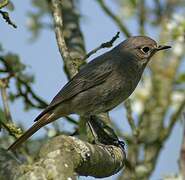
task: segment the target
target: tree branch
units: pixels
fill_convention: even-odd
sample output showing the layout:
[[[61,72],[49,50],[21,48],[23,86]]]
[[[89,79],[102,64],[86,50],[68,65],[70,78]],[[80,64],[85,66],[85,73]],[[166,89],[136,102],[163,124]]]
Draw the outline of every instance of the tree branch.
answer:
[[[8,12],[0,10],[0,13],[5,21],[9,24],[15,28],[17,28],[17,25],[16,27],[15,23],[12,22],[9,16]],[[4,1],[0,2],[0,9],[8,5],[9,1],[10,0],[2,0]]]
[[[101,44],[101,45],[89,52],[83,59],[84,60],[88,59],[92,54],[94,54],[101,49],[105,48],[109,48],[113,46],[113,43],[117,40],[115,39],[119,38],[119,36],[120,32],[117,32],[116,34],[111,40]]]
[[[51,0],[52,10],[54,22],[55,30],[56,37],[59,50],[60,53],[67,68],[68,69],[70,69],[69,73],[70,77],[73,77],[77,72],[77,70],[75,68],[73,62],[72,64],[72,59],[71,57],[64,38],[63,29],[64,29],[63,25],[62,12],[62,8],[60,8],[62,4],[63,3],[59,3],[59,0]]]
[[[6,89],[8,86],[9,81],[9,77],[7,78],[0,79],[0,85],[1,95],[3,103],[5,116],[7,122],[12,122],[12,118],[10,112],[9,106],[8,103],[8,99]]]
[[[11,77],[11,75],[5,78],[0,79],[0,87],[1,93],[4,109],[4,113],[5,117],[0,117],[0,126],[1,124],[3,128],[7,130],[9,134],[16,138],[20,136],[22,133],[21,129],[16,127],[12,120],[12,119],[9,106],[8,102],[8,98],[7,94],[6,89],[8,86],[9,80]]]
[[[19,169],[20,163],[11,155],[13,154],[8,153],[7,150],[5,150],[1,148],[0,149],[0,178],[1,180],[5,180],[14,179],[14,177],[18,170],[21,170]]]
[[[5,21],[6,22],[10,25],[15,28],[17,28],[17,25],[13,22],[12,21],[9,16],[8,12],[0,10],[0,13]]]
[[[97,1],[104,12],[113,20],[120,29],[121,30],[123,34],[125,34],[126,37],[130,37],[131,35],[131,34],[126,26],[122,20],[112,12],[109,8],[105,3],[104,0],[97,0]]]
[[[183,110],[185,106],[185,97],[182,102],[180,104],[177,110],[175,111],[177,112],[173,112],[175,113],[171,116],[169,125],[167,129],[167,136],[169,136],[173,127],[174,127],[174,125],[178,119]]]
[[[66,179],[70,178],[72,179],[76,179],[78,175],[83,176],[106,177],[114,174],[118,172],[124,165],[126,157],[124,152],[121,148],[109,145],[105,146],[97,145],[93,145],[73,137],[61,135],[56,137],[51,140],[41,148],[40,154],[37,162],[31,165],[24,165],[26,164],[20,166],[16,173],[11,171],[17,167],[17,163],[10,171],[9,169],[11,175],[13,172],[15,176],[12,176],[16,179],[33,179],[35,176],[38,179],[48,179],[48,178],[57,180],[62,179]],[[6,160],[8,159],[0,159],[0,168]],[[5,166],[4,171],[9,167]],[[5,178],[6,177],[10,174],[6,174]]]
[[[45,108],[48,104],[48,103],[41,98],[36,94],[28,83],[20,77],[19,76],[15,76],[15,77],[17,81],[17,88],[19,92],[17,96],[20,96],[21,95],[26,103],[33,107],[41,109]],[[34,101],[30,98],[30,94],[31,96],[37,103],[37,104],[33,102]]]

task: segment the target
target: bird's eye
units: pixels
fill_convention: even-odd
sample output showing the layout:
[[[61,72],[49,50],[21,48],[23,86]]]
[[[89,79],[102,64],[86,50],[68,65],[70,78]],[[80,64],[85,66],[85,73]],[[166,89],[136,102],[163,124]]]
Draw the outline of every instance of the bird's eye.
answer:
[[[145,53],[148,53],[150,50],[150,48],[146,46],[146,47],[141,48],[141,51]]]

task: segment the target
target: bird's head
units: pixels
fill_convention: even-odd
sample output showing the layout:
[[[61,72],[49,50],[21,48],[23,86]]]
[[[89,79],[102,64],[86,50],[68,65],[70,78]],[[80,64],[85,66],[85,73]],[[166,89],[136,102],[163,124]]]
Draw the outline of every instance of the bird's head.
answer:
[[[156,41],[146,36],[133,36],[124,41],[119,45],[121,45],[120,50],[123,52],[128,52],[134,55],[139,62],[143,64],[146,64],[155,53],[161,50],[167,49],[172,47],[171,46],[163,45],[157,45]]]

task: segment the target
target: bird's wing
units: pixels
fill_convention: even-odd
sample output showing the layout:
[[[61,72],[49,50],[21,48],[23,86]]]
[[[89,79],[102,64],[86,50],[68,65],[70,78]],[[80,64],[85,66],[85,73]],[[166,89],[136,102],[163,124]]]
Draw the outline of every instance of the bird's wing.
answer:
[[[61,90],[54,98],[49,105],[35,120],[36,121],[40,119],[45,113],[51,110],[57,105],[61,103],[66,100],[67,100],[80,93],[88,89],[98,85],[104,82],[112,72],[112,64],[111,64],[105,59],[98,59],[102,57],[99,57],[99,58],[92,61],[88,64],[82,69],[80,70],[78,74],[71,79]]]

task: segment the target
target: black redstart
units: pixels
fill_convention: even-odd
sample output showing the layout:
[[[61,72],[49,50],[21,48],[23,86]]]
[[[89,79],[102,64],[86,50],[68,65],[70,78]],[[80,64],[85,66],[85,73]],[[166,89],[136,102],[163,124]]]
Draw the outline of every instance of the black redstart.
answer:
[[[117,46],[108,52],[96,58],[82,68],[61,90],[54,98],[45,110],[39,114],[37,118],[35,119],[36,123],[29,129],[8,148],[8,150],[14,150],[22,143],[26,140],[42,127],[49,123],[54,121],[60,117],[75,113],[80,115],[87,116],[95,115],[104,112],[108,112],[129,97],[136,87],[147,64],[152,56],[157,52],[161,50],[170,48],[170,46],[158,46],[156,42],[152,39],[148,37],[144,36],[135,36],[129,38],[121,43]]]

